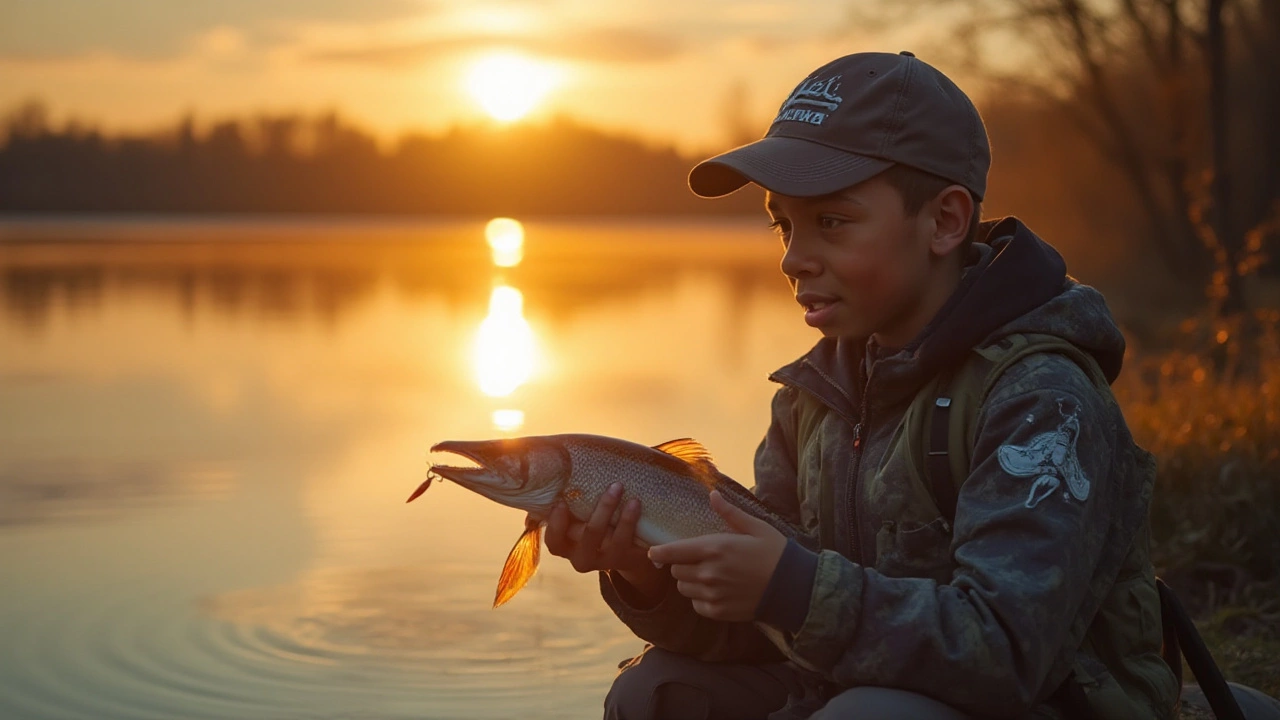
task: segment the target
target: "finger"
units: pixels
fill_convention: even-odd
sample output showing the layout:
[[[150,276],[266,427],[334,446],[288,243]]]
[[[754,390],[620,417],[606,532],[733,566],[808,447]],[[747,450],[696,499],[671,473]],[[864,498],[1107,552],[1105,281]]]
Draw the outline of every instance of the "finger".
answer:
[[[636,548],[632,539],[633,531],[628,531],[628,525],[634,528],[634,517],[628,517],[637,514],[636,506],[639,502],[634,497],[623,503],[619,516],[619,524],[607,530],[600,546],[600,563],[605,566],[614,568],[623,567],[630,557],[630,551]]]
[[[598,550],[605,535],[622,494],[622,484],[614,482],[600,498],[586,524],[580,544],[594,551]]]
[[[692,600],[699,601],[716,601],[720,599],[720,593],[713,588],[701,583],[686,581],[677,581],[676,585],[679,593],[684,596]]]
[[[624,503],[618,524],[610,533],[607,542],[611,547],[621,551],[627,550],[635,546],[635,532],[640,514],[640,501],[636,498],[631,498]]]
[[[646,550],[634,545],[627,546],[613,545],[606,541],[606,550],[599,555],[598,562],[601,567],[609,569],[634,570],[647,570],[653,567],[652,563],[648,560]]]
[[[703,564],[676,564],[670,566],[670,573],[674,579],[695,582],[706,582],[708,578]]]
[[[714,555],[718,544],[714,535],[704,535],[698,537],[675,541],[651,547],[649,551],[649,557],[653,562],[665,565],[682,564],[693,564],[705,561]]]
[[[710,503],[712,508],[734,531],[745,534],[756,535],[771,531],[776,532],[768,523],[752,516],[728,501],[717,491],[712,491],[710,495]]]
[[[700,615],[709,619],[718,620],[727,619],[720,603],[701,600],[693,600],[691,604],[694,610]]]
[[[574,543],[565,535],[569,525],[567,507],[562,503],[557,503],[549,514],[544,535],[544,541],[548,551],[555,555],[563,556],[573,549]]]

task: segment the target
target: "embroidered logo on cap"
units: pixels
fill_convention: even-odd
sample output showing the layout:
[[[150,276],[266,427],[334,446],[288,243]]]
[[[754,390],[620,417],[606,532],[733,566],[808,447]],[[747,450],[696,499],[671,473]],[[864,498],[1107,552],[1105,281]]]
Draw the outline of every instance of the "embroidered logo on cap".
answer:
[[[824,79],[806,80],[799,85],[782,105],[773,123],[788,121],[802,122],[820,126],[842,102],[843,98],[835,94],[840,86],[841,74]]]

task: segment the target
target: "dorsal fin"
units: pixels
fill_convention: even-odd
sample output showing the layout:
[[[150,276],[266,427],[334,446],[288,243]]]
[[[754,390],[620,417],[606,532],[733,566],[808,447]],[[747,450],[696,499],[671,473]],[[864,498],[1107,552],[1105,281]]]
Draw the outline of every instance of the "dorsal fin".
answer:
[[[709,451],[699,442],[690,438],[681,438],[661,443],[653,448],[692,463],[699,461],[713,462]]]
[[[719,472],[715,465],[709,452],[702,444],[692,438],[681,438],[659,444],[653,448],[680,459],[690,465],[698,479],[709,487],[713,487]]]

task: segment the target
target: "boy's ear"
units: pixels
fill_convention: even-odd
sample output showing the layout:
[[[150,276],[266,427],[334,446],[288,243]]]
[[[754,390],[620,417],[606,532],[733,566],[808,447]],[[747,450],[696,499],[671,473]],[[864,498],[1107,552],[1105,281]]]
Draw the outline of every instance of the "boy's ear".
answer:
[[[973,200],[968,190],[959,185],[950,185],[941,191],[933,202],[935,226],[934,235],[931,241],[931,249],[937,256],[946,256],[962,244],[968,233],[971,218],[975,209]]]

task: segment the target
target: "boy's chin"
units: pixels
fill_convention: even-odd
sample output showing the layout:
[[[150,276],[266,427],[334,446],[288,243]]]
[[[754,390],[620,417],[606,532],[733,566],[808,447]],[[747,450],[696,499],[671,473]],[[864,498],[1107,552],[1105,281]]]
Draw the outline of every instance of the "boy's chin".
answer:
[[[806,314],[805,319],[806,324],[818,331],[825,337],[832,338],[849,337],[857,334],[860,323],[852,322],[846,317],[842,317],[840,311],[844,308],[829,307],[826,313],[815,314],[811,312]]]
[[[867,337],[875,330],[866,322],[859,322],[857,318],[841,317],[833,317],[829,321],[812,327],[817,330],[825,337],[832,338],[850,338]]]
[[[845,326],[827,326],[817,328],[824,337],[836,339],[843,338],[849,338],[866,337],[870,333],[864,332],[860,332],[858,328]]]

